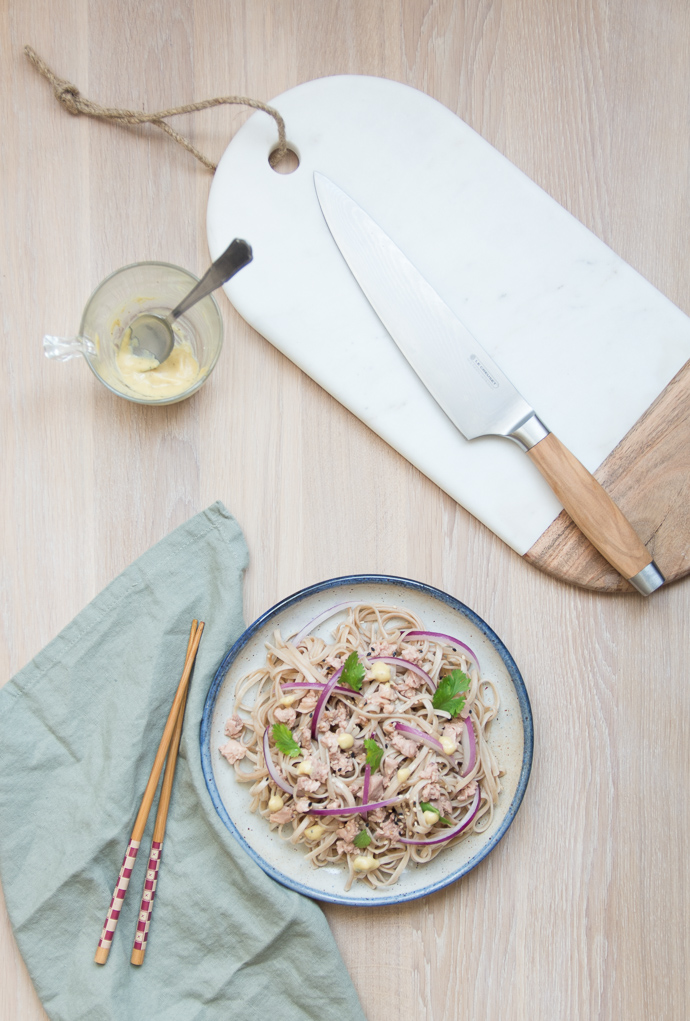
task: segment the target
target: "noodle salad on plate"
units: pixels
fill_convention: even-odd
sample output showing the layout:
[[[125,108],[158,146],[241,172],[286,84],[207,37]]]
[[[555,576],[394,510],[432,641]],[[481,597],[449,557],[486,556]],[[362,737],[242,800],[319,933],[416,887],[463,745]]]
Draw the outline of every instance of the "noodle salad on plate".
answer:
[[[490,827],[501,790],[502,767],[490,745],[491,724],[499,710],[499,691],[493,680],[482,674],[474,649],[451,635],[427,630],[422,620],[410,609],[376,602],[350,601],[329,608],[287,639],[277,629],[266,643],[266,662],[236,682],[234,711],[224,722],[225,741],[217,748],[242,784],[250,784],[250,808],[285,840],[300,847],[313,867],[342,868],[346,891],[359,882],[373,889],[395,885],[410,862],[422,866],[474,833],[479,835]],[[337,615],[329,641],[312,633]]]

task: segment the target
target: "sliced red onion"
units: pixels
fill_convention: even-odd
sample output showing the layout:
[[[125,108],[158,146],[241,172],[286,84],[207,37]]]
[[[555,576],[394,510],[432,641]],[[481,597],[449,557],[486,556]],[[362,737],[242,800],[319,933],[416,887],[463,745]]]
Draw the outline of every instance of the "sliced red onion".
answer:
[[[263,751],[266,767],[271,778],[274,783],[289,794],[293,796],[293,788],[284,779],[280,774],[270,754],[269,737],[269,728],[266,727],[263,738]]]
[[[418,741],[447,758],[447,756],[440,741],[420,730],[401,723],[396,723],[396,730],[409,736]]]
[[[317,739],[317,729],[319,720],[324,707],[330,695],[335,688],[339,677],[344,669],[342,665],[331,677],[323,688],[315,707],[312,718],[311,727],[312,738]]]
[[[479,662],[476,655],[470,647],[463,642],[452,636],[443,633],[439,633],[428,631],[408,631],[402,635],[402,640],[405,641],[412,638],[419,639],[429,639],[441,641],[445,644],[459,647],[465,650],[470,656],[479,670]]]
[[[367,763],[365,770],[364,782],[363,786],[362,795],[362,800],[365,804],[368,802],[369,792],[371,773],[371,766]]]
[[[479,809],[481,792],[478,783],[475,796],[462,822],[454,829],[446,833],[442,836],[430,839],[413,839],[400,837],[398,842],[409,845],[433,845],[446,842],[457,836],[467,828],[473,821]]]
[[[293,645],[297,646],[301,640],[309,634],[313,629],[336,613],[342,610],[361,605],[361,600],[356,601],[348,601],[337,604],[324,611],[318,615],[308,623],[290,640]]]
[[[467,776],[475,766],[476,760],[476,741],[473,724],[469,717],[463,720],[465,725],[462,732],[463,766],[462,777]]]
[[[435,690],[436,684],[427,672],[417,665],[400,657],[370,657],[369,662],[381,661],[390,665],[399,666],[411,671],[419,676],[428,683],[432,690]]]
[[[308,814],[318,816],[330,816],[352,814],[364,814],[370,811],[385,807],[398,803],[403,799],[400,797],[396,797],[379,802],[350,806],[332,809],[317,809],[311,808]]]
[[[281,690],[314,690],[323,691],[325,685],[318,682],[289,682],[280,684]],[[361,692],[354,691],[352,688],[339,686],[336,686],[332,689],[334,693],[346,695],[356,695],[361,696]]]

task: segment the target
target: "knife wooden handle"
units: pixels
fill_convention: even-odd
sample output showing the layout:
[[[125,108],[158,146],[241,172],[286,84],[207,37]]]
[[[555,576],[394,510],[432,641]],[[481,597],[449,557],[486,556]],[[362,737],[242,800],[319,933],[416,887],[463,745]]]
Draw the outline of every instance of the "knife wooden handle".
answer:
[[[635,577],[653,562],[652,557],[622,512],[599,483],[552,432],[527,451],[527,452],[553,490],[574,522],[596,548],[616,570],[638,588]],[[663,583],[663,578],[654,564],[660,580],[653,588]]]

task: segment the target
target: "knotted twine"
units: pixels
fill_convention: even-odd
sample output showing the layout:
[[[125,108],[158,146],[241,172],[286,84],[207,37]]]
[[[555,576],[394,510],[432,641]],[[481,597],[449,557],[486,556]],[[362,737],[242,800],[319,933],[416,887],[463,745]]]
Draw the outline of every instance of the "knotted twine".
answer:
[[[278,130],[278,145],[269,156],[270,166],[276,166],[289,150],[287,145],[284,120],[276,109],[260,101],[247,97],[235,96],[219,97],[152,113],[104,107],[82,96],[76,85],[57,76],[28,44],[24,49],[25,54],[40,73],[52,85],[55,97],[68,112],[75,116],[83,115],[124,125],[150,124],[163,131],[200,161],[206,167],[214,173],[217,166],[166,122],[165,118],[206,109],[225,104],[244,105],[266,112],[275,119]]]

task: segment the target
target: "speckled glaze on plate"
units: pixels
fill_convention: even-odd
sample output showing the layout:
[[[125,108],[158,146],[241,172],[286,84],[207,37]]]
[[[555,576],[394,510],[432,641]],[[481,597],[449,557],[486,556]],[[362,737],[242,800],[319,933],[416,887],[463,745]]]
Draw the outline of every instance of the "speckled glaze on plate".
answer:
[[[467,874],[495,847],[514,819],[527,786],[533,755],[533,725],[529,699],[520,673],[508,650],[489,626],[469,608],[443,591],[413,580],[379,575],[354,575],[324,581],[300,591],[278,603],[250,625],[225,656],[210,687],[205,704],[200,735],[202,767],[211,799],[222,821],[258,865],[276,881],[314,899],[353,906],[369,906],[396,904],[431,894]],[[249,785],[236,782],[235,772],[217,751],[224,742],[224,722],[233,712],[236,683],[265,662],[265,643],[277,628],[286,638],[330,606],[353,599],[409,608],[419,616],[427,629],[450,634],[469,644],[478,656],[482,674],[495,681],[502,703],[490,733],[490,744],[506,773],[491,827],[482,834],[473,834],[424,865],[408,865],[396,885],[375,890],[357,880],[348,893],[344,890],[347,874],[343,867],[314,868],[304,858],[304,846],[294,846],[281,839],[258,814],[250,813]],[[346,611],[323,623],[314,633],[330,640],[332,629]]]

